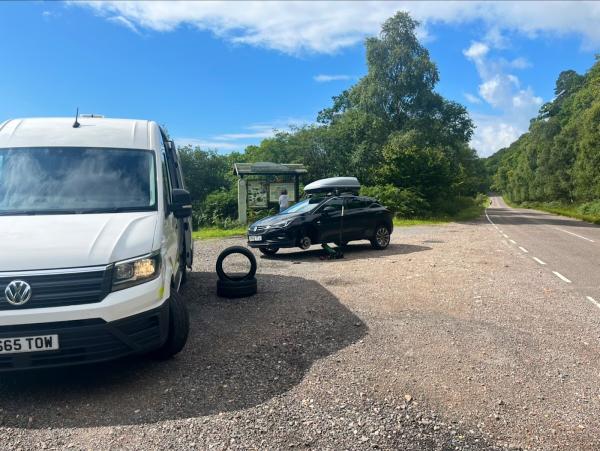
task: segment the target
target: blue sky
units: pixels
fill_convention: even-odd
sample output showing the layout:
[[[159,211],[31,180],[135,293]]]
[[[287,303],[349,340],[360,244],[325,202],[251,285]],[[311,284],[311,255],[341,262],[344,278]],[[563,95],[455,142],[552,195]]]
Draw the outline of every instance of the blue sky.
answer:
[[[323,2],[211,3],[113,2],[99,3],[17,2],[0,4],[0,37],[4,45],[0,79],[0,121],[11,117],[72,115],[78,105],[81,111],[116,117],[150,118],[166,125],[179,144],[197,144],[224,152],[243,149],[278,130],[314,121],[318,111],[330,104],[330,98],[356,82],[365,72],[363,37],[376,34],[382,21],[401,8],[407,10],[424,23],[418,33],[439,68],[441,79],[437,90],[448,98],[464,103],[478,126],[472,145],[484,156],[508,144],[524,131],[542,102],[552,99],[555,79],[562,70],[573,69],[583,73],[594,63],[594,54],[600,51],[600,3],[483,3]]]

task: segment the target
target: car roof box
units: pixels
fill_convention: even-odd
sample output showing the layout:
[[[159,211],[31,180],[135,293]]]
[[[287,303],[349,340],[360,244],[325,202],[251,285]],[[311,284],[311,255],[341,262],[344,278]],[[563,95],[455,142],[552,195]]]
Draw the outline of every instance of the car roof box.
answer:
[[[333,177],[315,181],[305,186],[303,191],[307,194],[324,193],[334,193],[339,194],[347,192],[359,194],[360,184],[356,177]]]

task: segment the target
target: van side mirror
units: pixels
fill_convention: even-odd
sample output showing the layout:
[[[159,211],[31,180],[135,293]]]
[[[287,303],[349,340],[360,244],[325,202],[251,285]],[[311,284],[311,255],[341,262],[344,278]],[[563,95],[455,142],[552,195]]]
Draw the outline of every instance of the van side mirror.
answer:
[[[172,209],[173,213],[176,218],[184,218],[192,216],[192,205],[190,193],[186,190],[180,189],[173,189],[172,194]]]

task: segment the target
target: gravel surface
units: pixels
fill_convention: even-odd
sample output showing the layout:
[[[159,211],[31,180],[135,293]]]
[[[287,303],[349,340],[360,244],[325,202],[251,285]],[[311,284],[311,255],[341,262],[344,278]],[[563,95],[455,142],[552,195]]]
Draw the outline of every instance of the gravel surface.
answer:
[[[350,244],[343,260],[321,261],[319,247],[308,251],[286,250],[271,258],[258,257],[258,296],[233,301],[216,297],[214,263],[219,252],[227,246],[245,243],[241,239],[197,241],[195,269],[183,293],[191,313],[192,334],[184,351],[170,362],[156,362],[141,358],[85,367],[0,375],[0,439],[3,449],[359,449],[599,449],[600,435],[597,419],[600,409],[599,371],[600,311],[543,268],[521,255],[483,220],[468,224],[397,229],[387,251],[373,251],[368,243]],[[236,259],[229,267],[244,264]]]

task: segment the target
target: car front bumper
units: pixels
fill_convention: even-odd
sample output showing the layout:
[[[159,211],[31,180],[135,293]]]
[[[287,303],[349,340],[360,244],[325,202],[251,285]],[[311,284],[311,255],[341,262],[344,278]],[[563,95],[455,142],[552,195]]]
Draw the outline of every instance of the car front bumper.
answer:
[[[248,246],[254,248],[267,247],[288,248],[297,246],[295,234],[291,230],[279,229],[275,229],[259,233],[248,232]],[[256,237],[261,237],[261,241],[251,241],[251,236]]]

